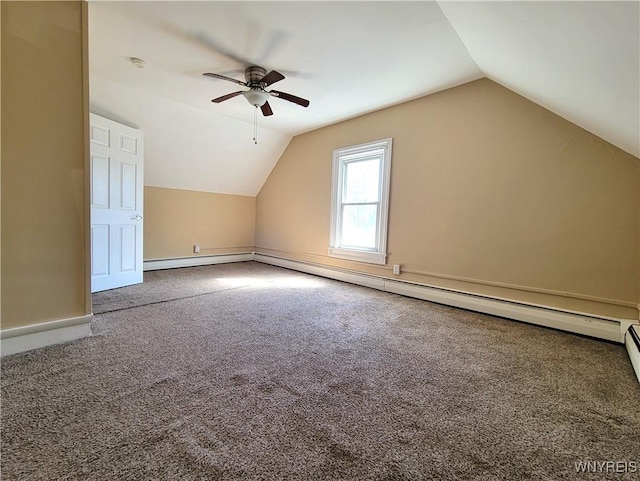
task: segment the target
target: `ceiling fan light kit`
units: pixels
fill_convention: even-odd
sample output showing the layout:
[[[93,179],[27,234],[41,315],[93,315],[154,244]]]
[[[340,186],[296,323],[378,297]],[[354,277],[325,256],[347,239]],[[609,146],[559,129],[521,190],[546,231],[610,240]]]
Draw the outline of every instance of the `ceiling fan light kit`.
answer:
[[[205,73],[202,75],[210,77],[229,81],[249,88],[249,90],[243,91],[238,91],[213,99],[212,102],[216,103],[220,103],[240,95],[243,95],[250,104],[261,109],[263,116],[272,116],[273,112],[268,102],[270,96],[283,99],[304,107],[308,107],[310,103],[308,100],[283,92],[272,90],[270,91],[264,90],[270,85],[282,80],[286,77],[277,71],[271,71],[267,73],[266,69],[258,66],[250,66],[245,69],[245,82],[219,74],[211,73]],[[257,143],[257,115],[254,115],[254,142]]]
[[[262,107],[267,101],[269,97],[269,94],[263,90],[256,88],[252,88],[249,90],[244,92],[243,95],[251,105],[258,107]]]

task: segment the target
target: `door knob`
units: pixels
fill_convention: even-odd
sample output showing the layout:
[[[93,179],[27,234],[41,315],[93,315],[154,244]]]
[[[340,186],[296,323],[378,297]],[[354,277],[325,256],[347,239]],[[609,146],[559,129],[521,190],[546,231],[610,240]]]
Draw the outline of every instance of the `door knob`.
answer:
[[[140,215],[136,215],[135,217],[131,217],[131,220],[141,220],[144,218]]]

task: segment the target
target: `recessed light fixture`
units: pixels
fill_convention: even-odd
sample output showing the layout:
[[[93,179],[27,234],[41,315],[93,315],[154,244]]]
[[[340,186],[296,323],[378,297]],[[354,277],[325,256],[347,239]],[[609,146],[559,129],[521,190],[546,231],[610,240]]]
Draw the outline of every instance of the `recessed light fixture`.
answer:
[[[145,68],[146,64],[147,63],[143,60],[139,58],[131,57],[130,60],[132,64],[138,68],[142,69]]]

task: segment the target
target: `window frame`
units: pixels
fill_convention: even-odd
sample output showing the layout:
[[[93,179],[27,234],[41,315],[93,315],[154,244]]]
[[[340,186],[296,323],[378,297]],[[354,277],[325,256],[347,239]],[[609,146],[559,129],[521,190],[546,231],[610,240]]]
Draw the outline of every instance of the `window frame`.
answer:
[[[330,240],[328,252],[330,257],[382,265],[386,265],[387,251],[387,240],[392,144],[392,138],[380,140],[333,150],[330,232]],[[352,162],[364,161],[373,157],[380,158],[378,193],[378,202],[361,202],[356,204],[378,204],[378,209],[376,217],[376,248],[360,248],[342,245],[342,213],[344,205],[355,205],[351,203],[343,202],[343,197],[345,185],[345,173],[347,165]]]

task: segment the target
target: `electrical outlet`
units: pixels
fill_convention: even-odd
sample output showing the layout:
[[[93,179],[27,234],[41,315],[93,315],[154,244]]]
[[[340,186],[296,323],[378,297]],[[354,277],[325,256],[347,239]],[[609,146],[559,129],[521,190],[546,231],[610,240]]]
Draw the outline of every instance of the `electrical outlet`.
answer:
[[[393,274],[395,275],[399,275],[401,271],[401,266],[398,264],[394,264],[393,267]]]
[[[198,245],[194,245],[193,251],[195,252],[193,253],[199,253],[200,251],[200,246]]]

